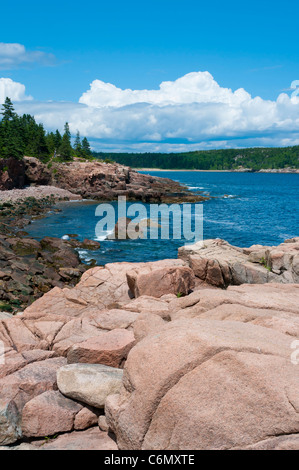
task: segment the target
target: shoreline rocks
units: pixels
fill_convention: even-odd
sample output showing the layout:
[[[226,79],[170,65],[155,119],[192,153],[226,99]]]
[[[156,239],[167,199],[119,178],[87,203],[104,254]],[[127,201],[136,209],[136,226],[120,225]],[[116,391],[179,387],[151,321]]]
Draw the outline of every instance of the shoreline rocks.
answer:
[[[271,247],[259,245],[254,245],[251,247],[242,249],[231,245],[227,242],[221,239],[209,240],[205,240],[189,246],[180,247],[178,251],[178,257],[186,262],[194,272],[195,276],[209,284],[219,287],[224,288],[230,285],[240,285],[244,283],[257,284],[262,284],[270,282],[287,283],[299,283],[299,237],[287,240],[278,246]]]
[[[111,367],[100,364],[72,364],[60,368],[57,372],[57,384],[59,389],[62,394],[73,399],[80,401],[96,408],[104,408],[107,397],[112,394],[119,392],[122,382],[123,371],[114,367]]]
[[[262,284],[229,285],[226,289],[208,285],[206,278],[188,286],[185,295],[179,295],[169,272],[188,272],[189,283],[194,276],[190,260],[192,256],[198,256],[198,246],[193,246],[194,254],[189,247],[185,258],[148,263],[115,263],[89,269],[73,288],[54,288],[32,304],[20,315],[0,319],[0,340],[4,347],[4,364],[0,364],[0,445],[7,449],[31,448],[40,450],[73,449],[139,450],[254,449],[299,449],[299,401],[298,347],[299,341],[299,284],[291,282],[269,282]],[[233,250],[233,261],[237,256],[236,251],[250,263],[254,264],[263,249],[268,250],[272,265],[277,271],[281,261],[294,269],[298,242],[295,238],[278,247],[255,247]],[[223,253],[231,252],[230,244],[217,240],[209,243],[210,259],[214,248],[226,260]],[[47,245],[57,248],[56,240],[49,239]],[[39,440],[46,433],[51,435],[47,442]]]
[[[197,202],[209,199],[208,197],[193,194],[186,188],[179,183],[170,179],[151,176],[142,174],[137,171],[125,166],[114,163],[112,164],[99,161],[85,162],[76,161],[65,163],[52,163],[45,165],[37,159],[32,157],[24,157],[25,170],[26,180],[29,184],[33,183],[37,185],[46,184],[69,191],[84,198],[89,198],[97,200],[105,201],[117,200],[118,196],[126,196],[128,200],[133,200],[147,202],[163,202],[167,203],[184,202]]]

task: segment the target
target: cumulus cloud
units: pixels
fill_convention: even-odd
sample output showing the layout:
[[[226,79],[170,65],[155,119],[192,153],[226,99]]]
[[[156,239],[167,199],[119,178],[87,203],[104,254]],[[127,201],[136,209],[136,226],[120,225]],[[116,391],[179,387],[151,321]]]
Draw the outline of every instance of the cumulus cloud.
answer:
[[[277,145],[297,145],[299,141],[299,97],[291,97],[285,93],[280,94],[275,101],[265,100],[259,97],[253,97],[242,88],[235,91],[220,86],[208,72],[192,72],[172,82],[163,82],[157,90],[123,90],[111,84],[96,80],[91,84],[90,89],[81,96],[79,103],[46,102],[20,102],[17,106],[17,111],[31,113],[49,129],[63,128],[64,121],[68,121],[73,135],[78,128],[81,134],[87,136],[91,141],[95,149],[114,151],[181,151],[205,148],[220,148]]]
[[[52,54],[46,53],[42,51],[30,51],[26,50],[25,46],[21,44],[17,43],[4,43],[0,42],[0,69],[12,69],[20,66],[29,65],[34,65],[38,64],[43,65],[53,65],[55,62],[55,56]]]
[[[0,78],[0,103],[3,103],[5,101],[6,97],[10,97],[10,99],[14,101],[19,101],[30,100],[33,98],[30,96],[26,96],[25,91],[25,87],[22,83],[15,82],[9,78]]]
[[[94,107],[111,106],[116,107],[120,107],[131,104],[142,103],[142,102],[151,104],[160,105],[202,103],[212,103],[239,104],[246,100],[250,99],[250,95],[243,89],[239,89],[234,92],[230,89],[220,87],[209,72],[192,72],[174,81],[166,81],[161,83],[158,90],[135,90],[127,89],[123,90],[109,83],[106,83],[100,80],[95,80],[90,84],[90,89],[81,96],[79,102]]]

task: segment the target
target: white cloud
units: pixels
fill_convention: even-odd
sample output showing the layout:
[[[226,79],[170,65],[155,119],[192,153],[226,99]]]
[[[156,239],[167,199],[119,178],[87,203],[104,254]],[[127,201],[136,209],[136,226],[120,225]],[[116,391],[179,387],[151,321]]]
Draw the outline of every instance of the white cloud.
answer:
[[[15,82],[9,78],[0,78],[0,104],[2,104],[5,100],[8,96],[11,100],[15,101],[19,101],[30,100],[33,98],[29,96],[26,96],[25,91],[25,87],[22,83]]]
[[[100,80],[95,80],[90,84],[90,89],[81,96],[79,102],[94,107],[99,107],[108,106],[119,107],[131,104],[142,103],[142,102],[151,104],[160,105],[202,103],[222,103],[234,105],[238,105],[244,101],[250,99],[250,95],[243,89],[239,89],[234,92],[230,89],[220,87],[209,72],[192,72],[172,82],[170,81],[162,82],[158,90],[135,90],[127,89],[123,90],[109,83],[106,83]]]
[[[43,65],[53,65],[55,62],[55,56],[52,54],[46,53],[42,51],[30,51],[26,50],[25,46],[21,44],[15,43],[0,43],[0,69],[6,69],[6,70],[15,68],[19,66],[26,65],[28,66],[29,64],[34,65],[38,64]]]
[[[258,96],[254,98],[242,88],[235,91],[220,86],[208,72],[193,72],[172,82],[163,82],[158,90],[121,90],[113,85],[96,80],[92,83],[90,89],[81,96],[79,103],[54,102],[20,102],[15,106],[18,112],[33,113],[39,122],[43,122],[48,129],[62,129],[66,120],[70,123],[71,131],[74,135],[77,129],[91,140],[94,148],[114,151],[181,151],[203,148],[292,145],[297,145],[299,140],[299,97],[291,97],[284,93],[280,94],[276,101],[264,100]]]

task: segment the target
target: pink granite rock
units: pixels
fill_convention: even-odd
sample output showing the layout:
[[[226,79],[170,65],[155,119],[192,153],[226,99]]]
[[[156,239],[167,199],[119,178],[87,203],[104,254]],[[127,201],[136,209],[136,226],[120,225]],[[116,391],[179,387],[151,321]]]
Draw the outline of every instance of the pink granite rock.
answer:
[[[39,450],[92,450],[109,450],[113,451],[118,450],[117,444],[111,439],[106,432],[100,431],[98,427],[94,427],[85,431],[75,431],[71,433],[62,435],[56,439],[52,441],[45,443]]]
[[[108,396],[105,411],[109,425],[116,434],[120,449],[228,449],[236,447],[244,447],[278,434],[299,433],[298,409],[299,377],[290,359],[292,337],[273,330],[255,325],[239,322],[192,319],[183,319],[168,323],[160,332],[147,336],[132,349],[125,366],[123,382],[124,386],[119,395]]]
[[[83,406],[65,397],[58,391],[49,391],[39,395],[31,400],[24,406],[22,414],[22,431],[24,436],[29,437],[38,437],[51,436],[60,433],[72,431],[74,428],[74,423],[76,415],[82,410]]]
[[[68,352],[67,358],[68,364],[79,363],[102,364],[113,367],[120,367],[131,349],[135,345],[135,340],[133,332],[122,329],[115,329],[109,332],[99,334],[96,336],[90,338],[83,342],[73,345]]]
[[[194,288],[194,276],[193,272],[190,268],[183,266],[171,266],[169,267],[163,267],[155,269],[151,267],[139,268],[138,267],[133,270],[127,272],[128,285],[136,298],[140,296],[149,295],[159,298],[166,294],[181,294],[186,295]]]

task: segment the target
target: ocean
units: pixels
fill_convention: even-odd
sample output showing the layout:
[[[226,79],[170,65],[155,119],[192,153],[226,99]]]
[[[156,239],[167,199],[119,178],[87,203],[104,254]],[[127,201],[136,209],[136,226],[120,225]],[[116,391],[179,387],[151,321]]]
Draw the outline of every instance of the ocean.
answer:
[[[190,190],[212,198],[203,203],[203,239],[221,238],[236,246],[245,247],[255,244],[270,245],[276,245],[291,237],[299,236],[299,174],[240,173],[228,172],[194,172],[166,171],[152,172],[146,171],[145,173],[173,179],[189,187]],[[96,210],[99,204],[92,201],[59,203],[60,212],[50,211],[43,219],[35,220],[26,229],[32,237],[40,239],[46,236],[62,237],[68,234],[77,234],[80,240],[87,238],[101,241],[101,248],[97,251],[80,250],[80,257],[88,263],[91,259],[96,259],[98,266],[111,262],[128,261],[132,262],[151,261],[168,258],[176,258],[178,247],[185,244],[187,240],[160,240],[145,239],[129,240],[108,240],[96,233],[96,226],[100,219],[96,214]],[[114,207],[117,211],[117,203],[113,203]],[[191,222],[194,226],[194,214]],[[149,212],[149,205],[144,206]]]

